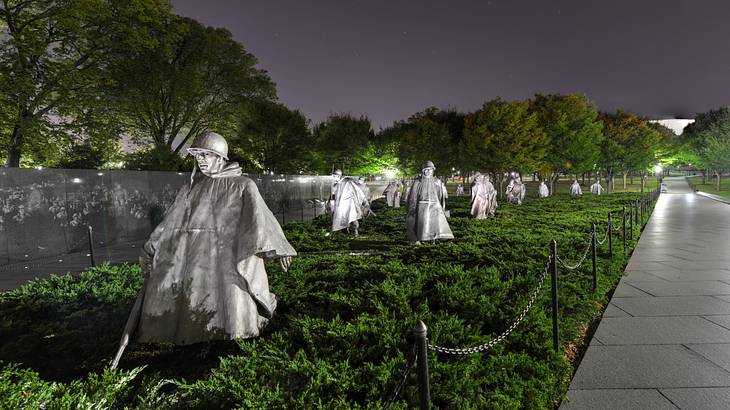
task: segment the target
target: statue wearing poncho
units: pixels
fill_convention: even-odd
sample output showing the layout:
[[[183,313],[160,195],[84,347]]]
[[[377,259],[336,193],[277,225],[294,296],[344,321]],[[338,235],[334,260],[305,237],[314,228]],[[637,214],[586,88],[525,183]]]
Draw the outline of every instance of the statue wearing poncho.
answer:
[[[364,208],[369,206],[364,193],[357,182],[353,178],[345,177],[337,181],[333,188],[334,200],[332,214],[332,231],[338,231],[344,229],[348,229],[352,223],[356,237],[359,224],[358,220],[363,218],[364,212]]]
[[[393,207],[397,208],[401,206],[400,205],[401,187],[399,183],[395,182],[390,182],[386,188],[383,193],[385,196],[388,207]]]
[[[570,195],[573,196],[581,196],[582,194],[582,190],[579,183],[578,182],[576,178],[572,184],[570,188]]]
[[[497,206],[497,192],[493,185],[490,181],[488,176],[477,173],[474,179],[474,183],[471,189],[471,214],[478,219],[483,219],[489,216],[494,216]]]
[[[216,169],[210,169],[200,158],[212,155],[211,150],[203,149],[195,153],[201,173],[191,175],[191,183],[183,187],[144,247],[140,261],[146,276],[140,295],[142,299],[135,332],[133,311],[125,333],[140,342],[170,342],[181,345],[218,339],[250,338],[256,336],[273,315],[277,304],[274,294],[270,293],[264,263],[264,258],[282,258],[282,266],[285,271],[295,251],[286,239],[278,222],[263,200],[254,181],[243,175],[237,163],[226,162],[227,145],[217,151],[218,157],[213,159]],[[218,134],[208,134],[199,145],[205,147],[212,137],[217,144],[226,144]]]
[[[526,187],[522,182],[518,173],[513,173],[512,176],[513,178],[507,186],[506,191],[507,201],[511,203],[515,203],[521,205],[526,195]]]
[[[418,241],[444,239],[454,239],[453,235],[448,224],[444,210],[446,205],[447,192],[445,187],[441,181],[433,177],[434,165],[430,160],[424,165],[422,175],[415,178],[409,192],[407,200],[407,215],[406,220],[407,240]]]
[[[549,196],[549,190],[547,186],[544,181],[541,181],[538,190],[538,194],[540,198],[545,198]]]
[[[601,195],[601,193],[603,189],[599,181],[596,181],[595,183],[591,185],[590,189],[592,194],[597,195]]]

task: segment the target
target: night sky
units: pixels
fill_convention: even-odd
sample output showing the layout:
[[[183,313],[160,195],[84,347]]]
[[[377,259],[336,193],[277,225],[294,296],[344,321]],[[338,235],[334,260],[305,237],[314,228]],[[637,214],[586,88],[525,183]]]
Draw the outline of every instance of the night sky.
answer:
[[[730,0],[610,0],[509,1],[505,0],[432,0],[424,1],[380,0],[279,0],[257,1],[225,0],[172,0],[175,13],[191,17],[205,24],[227,28],[244,47],[259,59],[259,68],[265,69],[276,83],[280,101],[290,107],[299,109],[316,124],[332,113],[347,112],[369,116],[376,130],[430,106],[470,111],[498,95],[507,100],[531,98],[535,93],[584,93],[604,112],[620,108],[653,118],[693,118],[696,113],[730,104]]]

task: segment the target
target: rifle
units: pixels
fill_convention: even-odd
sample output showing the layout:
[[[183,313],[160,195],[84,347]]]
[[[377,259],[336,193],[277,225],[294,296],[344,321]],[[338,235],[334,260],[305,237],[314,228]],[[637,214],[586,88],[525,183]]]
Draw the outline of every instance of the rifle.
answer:
[[[145,280],[138,294],[125,327],[120,343],[119,348],[111,364],[112,369],[116,368],[122,355],[128,344],[131,337],[134,333],[137,327],[141,313],[141,309],[146,290],[147,280]]]

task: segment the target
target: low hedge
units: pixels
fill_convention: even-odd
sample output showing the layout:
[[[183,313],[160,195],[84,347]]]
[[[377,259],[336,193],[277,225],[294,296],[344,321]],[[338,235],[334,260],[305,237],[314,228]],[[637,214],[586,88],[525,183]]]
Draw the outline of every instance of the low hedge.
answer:
[[[450,223],[456,240],[418,246],[405,241],[405,208],[387,209],[379,200],[372,205],[377,215],[361,221],[360,237],[353,239],[342,233],[330,233],[327,215],[306,223],[288,223],[284,228],[291,243],[300,253],[287,274],[275,263],[267,261],[271,289],[280,301],[276,316],[259,338],[188,346],[154,345],[131,346],[117,371],[105,369],[117,346],[117,342],[141,280],[138,266],[102,266],[75,276],[53,276],[0,295],[0,401],[4,406],[66,408],[95,403],[101,408],[382,408],[389,404],[395,388],[413,354],[412,328],[418,319],[427,323],[431,343],[449,348],[479,345],[502,333],[522,311],[545,268],[551,240],[556,239],[561,257],[569,262],[578,260],[587,245],[592,222],[598,224],[600,240],[605,233],[607,212],[617,213],[636,193],[574,198],[564,195],[526,201],[521,207],[500,202],[496,217],[483,220],[470,218],[467,198],[452,198]],[[561,352],[552,349],[549,291],[549,277],[527,317],[513,333],[488,352],[456,357],[433,353],[429,357],[432,401],[437,408],[549,408],[557,406],[565,393],[591,323],[599,317],[627,262],[618,235],[614,241],[613,258],[607,258],[607,244],[600,247],[598,291],[591,291],[590,259],[577,271],[560,270]],[[410,408],[418,406],[417,376],[412,372],[391,408]]]

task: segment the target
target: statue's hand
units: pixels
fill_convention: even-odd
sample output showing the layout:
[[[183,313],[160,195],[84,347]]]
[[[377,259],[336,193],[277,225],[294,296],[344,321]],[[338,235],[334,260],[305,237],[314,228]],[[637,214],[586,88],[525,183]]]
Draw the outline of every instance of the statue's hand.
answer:
[[[290,256],[285,256],[287,257],[282,257],[280,260],[281,267],[284,272],[288,272],[288,268],[290,267],[292,261],[292,257]]]

